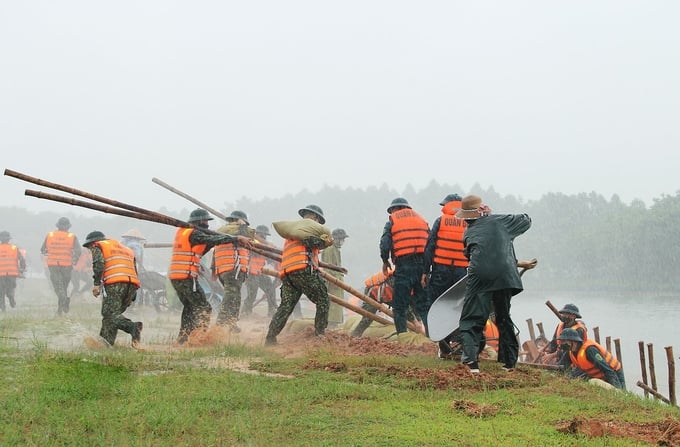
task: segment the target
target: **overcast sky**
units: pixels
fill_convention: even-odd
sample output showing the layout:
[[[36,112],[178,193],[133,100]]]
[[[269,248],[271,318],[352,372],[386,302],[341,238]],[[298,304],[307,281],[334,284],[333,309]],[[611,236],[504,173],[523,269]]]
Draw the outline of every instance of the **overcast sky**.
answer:
[[[401,191],[409,183],[419,190],[433,180],[471,188],[475,183],[530,200],[548,192],[618,194],[626,203],[638,197],[649,204],[652,198],[680,191],[680,26],[680,1],[339,1],[0,1],[0,146],[3,167],[147,208],[179,209],[193,205],[150,181],[154,176],[218,208],[243,196],[259,199],[329,186],[358,187],[387,184]],[[23,195],[24,189],[41,189],[4,175],[0,181],[3,204],[38,209],[46,202]]]

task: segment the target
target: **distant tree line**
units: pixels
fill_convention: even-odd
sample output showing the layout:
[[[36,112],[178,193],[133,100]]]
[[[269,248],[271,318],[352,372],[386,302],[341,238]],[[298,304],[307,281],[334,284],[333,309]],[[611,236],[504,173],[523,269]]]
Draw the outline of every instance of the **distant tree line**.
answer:
[[[524,277],[525,286],[548,292],[557,291],[657,294],[680,296],[680,278],[678,274],[678,260],[680,256],[680,192],[658,198],[649,207],[637,199],[626,205],[615,195],[608,200],[595,192],[572,195],[549,193],[536,200],[527,201],[512,195],[503,196],[490,187],[485,189],[476,184],[467,192],[457,185],[440,184],[434,181],[419,191],[408,185],[401,193],[385,185],[360,189],[325,186],[317,192],[305,190],[278,198],[251,199],[245,197],[233,203],[209,204],[227,215],[235,209],[247,212],[252,227],[262,224],[269,226],[272,233],[270,240],[280,246],[283,242],[271,225],[274,221],[298,219],[297,210],[309,204],[318,204],[323,210],[330,228],[344,228],[349,235],[342,252],[344,266],[350,270],[345,280],[357,288],[362,288],[363,280],[382,267],[377,244],[388,216],[386,210],[394,197],[403,197],[431,223],[440,213],[439,201],[450,193],[477,194],[497,213],[528,213],[533,219],[533,228],[515,242],[518,259],[538,258],[539,266]],[[173,242],[174,228],[159,224],[106,214],[65,205],[64,212],[36,212],[14,207],[0,207],[0,230],[9,230],[13,237],[12,242],[26,248],[34,265],[40,262],[39,248],[47,232],[53,230],[58,217],[65,216],[72,220],[72,229],[82,241],[90,231],[97,229],[114,238],[131,228],[137,228],[152,242]],[[147,249],[145,256],[147,266],[162,272],[169,262],[169,249]],[[187,201],[186,209],[173,211],[162,208],[155,210],[180,219],[186,219],[195,205]]]

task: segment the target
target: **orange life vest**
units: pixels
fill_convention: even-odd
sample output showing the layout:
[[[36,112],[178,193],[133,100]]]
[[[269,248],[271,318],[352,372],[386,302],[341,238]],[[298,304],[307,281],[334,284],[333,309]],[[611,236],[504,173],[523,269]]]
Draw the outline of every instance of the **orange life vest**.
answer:
[[[19,263],[18,250],[17,246],[9,244],[0,244],[0,276],[18,277],[20,273],[19,268]]]
[[[291,272],[307,269],[309,265],[314,270],[318,269],[319,260],[318,259],[319,249],[309,249],[304,245],[302,241],[296,240],[286,239],[284,244],[280,272],[280,278]]]
[[[586,349],[591,346],[595,346],[598,350],[606,362],[613,370],[618,371],[621,369],[622,365],[614,356],[603,347],[594,341],[592,340],[586,340],[581,346],[576,355],[575,356],[571,350],[569,353],[572,363],[587,374],[588,376],[593,378],[604,379],[605,375],[600,369],[596,367],[594,363],[589,360],[586,355]]]
[[[417,213],[411,209],[407,208],[403,208],[395,211],[389,216],[392,223],[392,248],[394,257],[396,258],[408,255],[424,253],[429,231],[428,223]]]
[[[568,327],[575,330],[582,329],[584,331],[578,331],[582,336],[584,341],[588,340],[587,332],[587,328],[582,322],[577,320],[572,326]],[[560,322],[557,327],[554,339],[558,339],[563,330],[564,330],[565,326],[564,322]]]
[[[463,236],[467,225],[464,219],[459,219],[455,217],[453,210],[461,208],[461,201],[453,201],[448,203],[442,208],[443,213],[440,219],[440,223],[436,239],[433,259],[434,263],[458,267],[468,267],[469,263],[468,259],[463,253],[464,248],[463,241]]]
[[[390,303],[393,299],[393,287],[387,282],[392,276],[392,270],[389,270],[387,276],[381,271],[373,275],[364,281],[368,291],[368,295],[375,300],[384,303]]]
[[[46,240],[47,259],[46,260],[48,266],[72,266],[73,250],[75,238],[75,234],[66,231],[59,230],[48,233]]]
[[[86,249],[82,251],[80,256],[74,267],[74,270],[79,271],[86,271],[91,270],[92,266],[92,255],[90,251]]]
[[[195,228],[178,228],[174,241],[168,277],[172,280],[178,280],[198,277],[200,260],[206,249],[206,244],[191,245],[189,238]]]
[[[484,334],[486,342],[486,344],[493,348],[496,351],[498,351],[499,341],[499,332],[498,328],[494,322],[489,319],[487,319],[484,330]]]
[[[115,240],[108,239],[94,242],[92,243],[101,249],[104,260],[104,270],[102,276],[102,281],[104,285],[119,283],[132,283],[139,289],[140,284],[135,267],[134,251]]]
[[[213,255],[214,265],[214,270],[217,275],[238,269],[242,272],[247,272],[248,268],[250,253],[248,249],[240,247],[236,247],[235,243],[229,243],[225,244],[220,244],[215,246]]]

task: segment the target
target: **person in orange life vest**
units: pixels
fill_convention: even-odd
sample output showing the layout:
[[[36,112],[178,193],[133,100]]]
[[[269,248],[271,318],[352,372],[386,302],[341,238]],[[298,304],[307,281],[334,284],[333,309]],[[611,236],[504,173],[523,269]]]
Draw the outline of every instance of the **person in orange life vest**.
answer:
[[[250,239],[243,236],[233,236],[225,234],[215,234],[210,232],[208,222],[212,219],[206,210],[198,208],[192,211],[187,222],[191,226],[178,228],[175,237],[168,276],[183,306],[177,343],[181,345],[187,342],[191,333],[197,329],[206,330],[210,322],[212,308],[206,297],[203,289],[198,283],[199,269],[201,257],[217,244],[234,242],[241,247],[250,248]]]
[[[485,326],[484,331],[484,343],[498,353],[499,345],[499,331],[497,326],[495,323],[495,313],[491,312]]]
[[[70,308],[70,298],[68,295],[68,286],[71,281],[73,267],[77,262],[81,253],[81,247],[75,234],[68,231],[72,225],[67,217],[60,217],[56,224],[57,230],[48,233],[41,247],[41,252],[44,256],[49,272],[49,278],[58,299],[57,315],[61,315],[69,312]]]
[[[439,203],[442,207],[442,215],[434,221],[426,245],[424,255],[424,263],[425,271],[422,276],[421,284],[427,292],[429,307],[442,294],[467,274],[467,267],[469,263],[463,252],[463,236],[466,226],[465,220],[456,218],[455,214],[461,207],[461,197],[456,193],[448,195]],[[438,358],[449,358],[453,353],[450,343],[453,342],[453,336],[449,336],[439,342]]]
[[[318,273],[319,263],[319,250],[332,245],[332,237],[327,240],[314,236],[309,236],[302,240],[286,239],[283,250],[280,275],[282,281],[281,292],[281,302],[270,323],[265,340],[265,346],[276,345],[278,335],[283,329],[303,293],[316,307],[314,326],[316,335],[320,336],[324,334],[328,324],[328,314],[330,301],[325,283]],[[304,219],[311,219],[323,225],[326,221],[321,208],[316,205],[308,205],[297,212]]]
[[[414,211],[405,198],[398,197],[393,200],[387,209],[390,220],[385,224],[379,246],[383,266],[382,271],[386,274],[391,267],[390,258],[394,264],[394,288],[393,309],[395,328],[398,335],[407,331],[407,313],[410,304],[413,300],[417,315],[427,330],[427,313],[429,309],[429,302],[425,291],[421,283],[422,276],[425,272],[424,253],[430,230],[427,222],[421,215]]]
[[[213,271],[223,286],[223,297],[216,320],[217,325],[228,326],[232,332],[237,333],[241,331],[237,324],[241,303],[241,290],[244,282],[248,276],[249,260],[251,254],[248,249],[232,242],[215,245],[213,255]],[[248,237],[248,228],[249,224],[247,216],[243,211],[235,210],[226,218],[227,224],[216,231],[220,233],[238,235]]]
[[[142,321],[134,322],[122,315],[135,299],[140,284],[137,273],[134,252],[117,240],[107,239],[101,231],[93,231],[86,236],[83,246],[92,253],[93,288],[91,293],[96,297],[102,296],[102,304],[101,309],[102,321],[100,336],[109,346],[113,346],[119,330],[130,334],[133,348],[139,347],[143,325]]]
[[[393,299],[393,289],[394,281],[393,270],[389,269],[386,276],[382,271],[375,273],[365,280],[365,285],[364,294],[379,302],[391,307]],[[370,317],[363,316],[355,328],[351,331],[351,336],[360,338],[373,321]],[[378,309],[366,302],[362,302],[361,307],[367,311],[376,314]],[[411,305],[407,314],[407,320],[413,322],[417,322]]]
[[[19,248],[15,245],[9,243],[11,236],[8,231],[0,231],[0,310],[6,311],[5,296],[9,302],[10,307],[14,308],[16,306],[15,297],[16,282],[17,278],[21,276],[26,269],[26,261]]]
[[[584,341],[588,339],[587,329],[584,323],[580,320],[581,316],[579,309],[575,304],[566,304],[559,312],[561,321],[556,328],[552,339],[545,348],[537,360],[541,364],[561,365],[567,368],[571,363],[566,352],[560,350],[558,338],[561,333],[564,329],[569,328],[576,330]]]
[[[609,352],[603,347],[593,340],[583,340],[580,335],[576,330],[569,328],[565,328],[561,333],[558,338],[560,345],[560,349],[568,354],[571,362],[571,367],[568,371],[569,376],[575,378],[583,377],[600,379],[619,389],[626,389],[625,379],[621,363]]]
[[[272,317],[277,309],[276,296],[276,290],[278,279],[276,281],[268,275],[262,273],[262,270],[270,260],[262,255],[255,252],[250,252],[248,276],[245,283],[247,294],[241,310],[241,315],[248,315],[252,314],[254,304],[259,290],[262,290],[267,301],[268,309],[268,316]],[[269,228],[265,225],[258,225],[255,230],[253,245],[256,247],[260,244],[273,247],[275,246],[266,239],[270,235]],[[279,271],[279,263],[275,262],[272,268]]]
[[[72,286],[72,290],[71,294],[79,294],[84,292],[92,286],[91,276],[92,278],[92,258],[90,250],[83,250],[78,260],[73,268],[71,280]],[[81,286],[81,282],[84,284]]]

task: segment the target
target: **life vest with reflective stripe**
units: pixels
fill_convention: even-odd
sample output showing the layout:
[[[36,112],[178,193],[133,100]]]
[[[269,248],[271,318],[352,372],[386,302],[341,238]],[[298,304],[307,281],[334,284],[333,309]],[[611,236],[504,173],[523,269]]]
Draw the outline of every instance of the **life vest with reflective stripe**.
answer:
[[[460,219],[456,218],[453,211],[461,207],[461,201],[453,201],[447,203],[442,209],[443,213],[440,219],[440,223],[435,243],[433,262],[439,264],[457,267],[468,267],[469,263],[467,258],[464,254],[463,236],[467,225],[464,219]]]
[[[233,271],[237,269],[242,272],[247,272],[248,268],[250,253],[248,249],[236,246],[234,243],[228,243],[224,244],[215,245],[213,256],[215,273],[219,275],[226,272]]]
[[[262,269],[265,267],[267,260],[264,256],[255,252],[250,252],[248,269],[248,273],[254,275],[258,275],[262,274]],[[256,246],[261,243],[255,239],[252,243]]]
[[[75,238],[75,234],[66,231],[59,230],[48,233],[46,240],[47,257],[46,262],[48,266],[72,266],[73,250]]]
[[[97,246],[101,249],[104,260],[104,270],[102,276],[102,281],[104,285],[119,283],[132,283],[139,289],[140,284],[135,267],[135,257],[133,251],[116,240],[108,239],[94,242],[92,244]]]
[[[591,346],[596,347],[605,361],[613,370],[618,371],[621,369],[622,365],[614,356],[603,347],[594,341],[592,340],[586,340],[581,346],[581,347],[575,356],[571,350],[569,353],[572,363],[587,374],[590,377],[604,380],[605,376],[603,372],[592,362],[586,357],[586,349]]]
[[[415,254],[420,254],[424,253],[429,231],[428,223],[417,213],[411,209],[407,208],[402,208],[391,213],[390,218],[392,225],[392,250],[395,258]]]
[[[498,351],[499,341],[499,332],[498,328],[494,322],[489,319],[487,319],[484,330],[485,342],[496,351]]]
[[[280,269],[280,277],[282,277],[289,273],[296,271],[303,270],[309,267],[317,271],[319,262],[318,259],[319,249],[309,249],[299,240],[286,239],[284,244]]]
[[[384,303],[391,303],[393,299],[393,287],[390,280],[393,272],[392,270],[388,270],[388,274],[386,276],[381,270],[365,280],[365,284],[368,295],[375,300]]]
[[[20,273],[19,266],[19,251],[17,246],[9,244],[0,244],[0,276],[18,277]]]
[[[174,241],[168,277],[172,280],[178,280],[198,277],[200,260],[207,246],[206,244],[191,245],[189,238],[195,228],[178,228]]]
[[[588,340],[587,329],[583,322],[577,320],[572,326],[568,327],[572,329],[577,330],[582,337],[584,341]],[[560,334],[561,334],[565,327],[564,322],[560,322],[556,328],[555,339],[559,339]],[[583,329],[582,331],[578,331],[578,329]]]

